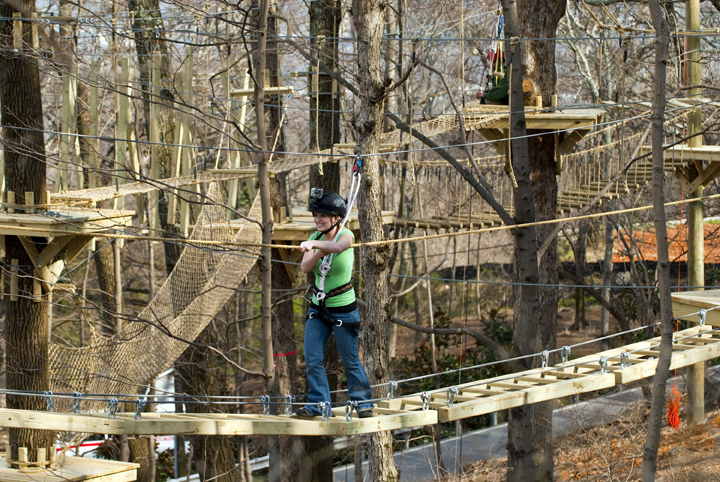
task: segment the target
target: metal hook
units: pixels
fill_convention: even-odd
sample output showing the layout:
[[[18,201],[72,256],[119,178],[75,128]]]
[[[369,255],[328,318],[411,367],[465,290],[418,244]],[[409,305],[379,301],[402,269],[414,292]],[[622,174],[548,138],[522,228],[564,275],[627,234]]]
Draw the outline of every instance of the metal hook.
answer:
[[[391,398],[390,399],[394,397],[394,394],[398,387],[398,383],[395,381],[390,381],[388,382],[387,391],[387,398]]]
[[[54,403],[53,392],[51,391],[43,391],[42,394],[44,396],[46,403],[46,410],[49,412],[54,412]]]
[[[138,398],[136,401],[135,417],[134,415],[135,420],[141,420],[141,412],[144,407],[146,404],[145,400]]]
[[[600,358],[600,362],[601,374],[605,374],[608,366],[607,360],[608,359],[604,356]]]
[[[561,350],[561,355],[562,363],[567,363],[569,356],[571,352],[571,348],[568,346],[563,346]]]
[[[79,392],[73,392],[73,412],[77,414],[81,411],[80,403],[82,399],[83,395]]]
[[[429,392],[425,391],[420,394],[420,395],[422,402],[422,409],[423,411],[427,411],[429,407],[429,401],[430,397]]]
[[[114,420],[116,416],[118,404],[118,399],[116,398],[111,398],[108,402],[108,418],[112,420]]]
[[[454,400],[455,396],[458,395],[458,389],[455,387],[449,387],[447,393],[447,398],[446,403],[447,407],[452,407]]]
[[[542,368],[546,368],[548,364],[549,355],[549,351],[547,350],[543,350],[541,354],[542,366]]]

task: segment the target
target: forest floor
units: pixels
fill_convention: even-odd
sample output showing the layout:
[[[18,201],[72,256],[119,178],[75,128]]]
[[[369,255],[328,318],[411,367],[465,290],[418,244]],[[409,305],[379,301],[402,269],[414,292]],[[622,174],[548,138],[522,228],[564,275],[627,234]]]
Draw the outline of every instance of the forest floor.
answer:
[[[645,404],[634,410],[629,411],[613,423],[571,433],[555,443],[555,482],[642,481],[643,447],[646,438],[645,423],[650,409]],[[657,482],[711,482],[720,481],[720,412],[708,413],[708,421],[703,425],[686,426],[683,422],[677,430],[667,427],[663,428],[658,455],[659,459],[656,475]],[[469,464],[465,469],[460,482],[489,482],[506,480],[507,458],[500,458]],[[456,476],[446,478],[444,482],[459,481]]]

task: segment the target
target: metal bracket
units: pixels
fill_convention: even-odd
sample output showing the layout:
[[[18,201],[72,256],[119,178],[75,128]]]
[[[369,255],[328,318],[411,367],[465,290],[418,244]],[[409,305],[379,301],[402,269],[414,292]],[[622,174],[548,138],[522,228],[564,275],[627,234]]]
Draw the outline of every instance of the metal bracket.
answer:
[[[116,398],[111,398],[108,402],[108,418],[112,420],[113,420],[117,417],[116,416],[118,405],[118,399]]]
[[[73,392],[73,412],[77,414],[81,413],[81,409],[80,405],[83,395],[79,392]]]
[[[563,346],[561,350],[561,357],[562,363],[567,363],[571,352],[571,348],[568,346]]]
[[[458,389],[455,387],[449,387],[447,393],[447,398],[446,403],[447,407],[452,407],[454,400],[455,396],[458,395]]]
[[[134,418],[136,420],[141,420],[141,412],[144,407],[146,404],[145,400],[138,398],[136,401],[135,415]]]

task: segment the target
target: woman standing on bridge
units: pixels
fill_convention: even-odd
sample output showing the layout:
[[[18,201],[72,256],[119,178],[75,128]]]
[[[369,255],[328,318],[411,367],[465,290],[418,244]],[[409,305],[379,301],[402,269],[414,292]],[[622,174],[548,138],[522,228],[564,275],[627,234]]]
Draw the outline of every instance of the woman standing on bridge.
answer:
[[[358,346],[360,319],[351,279],[354,259],[352,244],[354,239],[352,232],[347,229],[340,230],[340,223],[347,214],[346,200],[334,193],[323,194],[321,189],[312,188],[309,210],[312,214],[317,230],[308,241],[301,243],[300,248],[304,254],[301,264],[301,271],[306,274],[313,270],[316,284],[310,286],[306,295],[312,292],[305,329],[304,348],[309,389],[306,405],[295,411],[299,417],[312,417],[322,415],[320,406],[330,407],[330,391],[324,364],[324,350],[331,333],[335,336],[337,347],[346,373],[349,399],[356,403],[356,410],[360,419],[372,416],[371,388],[359,357]]]

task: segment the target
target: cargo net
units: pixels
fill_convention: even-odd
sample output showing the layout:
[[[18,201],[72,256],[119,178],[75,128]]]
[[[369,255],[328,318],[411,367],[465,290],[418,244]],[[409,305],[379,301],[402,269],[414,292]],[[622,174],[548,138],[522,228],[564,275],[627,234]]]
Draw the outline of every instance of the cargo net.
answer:
[[[261,242],[261,230],[255,223],[245,222],[235,236],[228,220],[217,183],[211,183],[208,194],[210,202],[204,205],[184,250],[174,269],[157,294],[135,320],[127,323],[123,331],[111,338],[94,334],[90,345],[82,348],[69,348],[53,344],[50,348],[51,389],[56,392],[79,392],[83,394],[111,394],[136,393],[145,389],[152,380],[171,366],[187,347],[187,342],[193,341],[234,294],[236,288],[256,262],[259,252],[259,247],[231,247],[227,249],[216,245],[193,245],[193,240],[232,241],[243,243],[257,244]],[[256,197],[248,214],[250,218],[259,219],[261,215],[259,197]],[[104,408],[103,404],[83,402],[83,410],[98,410]]]

